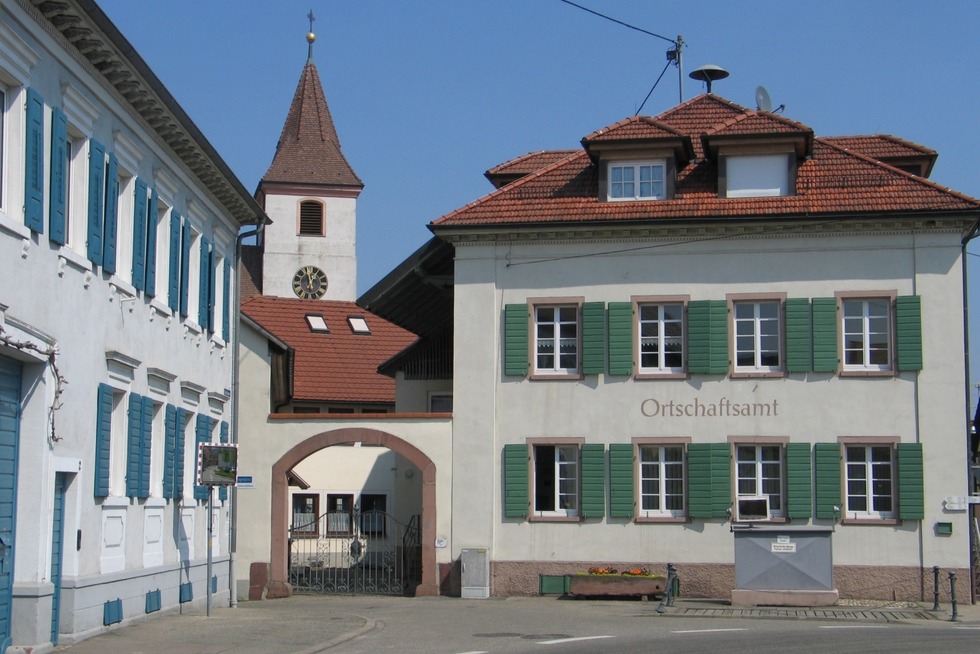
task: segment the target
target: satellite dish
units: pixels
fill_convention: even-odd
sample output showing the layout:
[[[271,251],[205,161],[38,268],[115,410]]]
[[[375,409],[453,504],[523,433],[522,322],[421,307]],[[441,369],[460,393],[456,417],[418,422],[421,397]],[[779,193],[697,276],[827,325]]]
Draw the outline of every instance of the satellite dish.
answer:
[[[715,65],[708,64],[696,69],[689,74],[690,78],[706,82],[707,86],[707,93],[712,93],[712,81],[729,77],[729,72]]]
[[[759,110],[767,112],[772,112],[772,104],[770,96],[767,90],[762,86],[758,86],[755,93],[755,97],[758,111]]]

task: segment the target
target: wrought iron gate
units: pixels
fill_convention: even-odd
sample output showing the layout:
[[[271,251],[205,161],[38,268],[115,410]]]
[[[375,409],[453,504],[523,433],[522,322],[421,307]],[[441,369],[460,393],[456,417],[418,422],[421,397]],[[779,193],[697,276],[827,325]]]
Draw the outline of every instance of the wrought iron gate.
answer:
[[[406,525],[384,511],[361,511],[355,506],[353,511],[335,511],[318,516],[311,514],[294,514],[289,536],[290,564],[290,582],[296,592],[355,594],[412,595],[421,578],[421,550],[419,516],[413,516]]]

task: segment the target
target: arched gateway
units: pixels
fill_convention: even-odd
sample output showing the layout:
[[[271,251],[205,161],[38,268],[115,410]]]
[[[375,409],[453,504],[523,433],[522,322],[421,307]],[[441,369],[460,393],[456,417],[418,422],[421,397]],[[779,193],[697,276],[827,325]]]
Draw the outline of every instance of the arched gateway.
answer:
[[[292,468],[315,452],[331,446],[360,443],[364,445],[385,447],[404,457],[422,473],[421,548],[422,552],[421,581],[414,592],[418,596],[439,594],[438,571],[435,552],[436,528],[436,466],[429,457],[413,445],[398,437],[379,430],[367,428],[343,428],[314,435],[291,448],[273,465],[271,484],[272,501],[271,526],[270,576],[266,596],[270,598],[287,597],[293,592],[288,582],[289,545],[287,535],[289,524],[289,497],[287,475]]]

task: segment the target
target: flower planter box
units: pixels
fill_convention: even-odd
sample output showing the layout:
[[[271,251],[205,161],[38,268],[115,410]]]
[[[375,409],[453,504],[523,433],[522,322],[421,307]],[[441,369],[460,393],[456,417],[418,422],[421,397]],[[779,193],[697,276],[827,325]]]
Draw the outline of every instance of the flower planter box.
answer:
[[[575,596],[584,596],[644,597],[664,594],[666,578],[660,575],[651,576],[618,575],[569,575],[568,580],[569,594]]]

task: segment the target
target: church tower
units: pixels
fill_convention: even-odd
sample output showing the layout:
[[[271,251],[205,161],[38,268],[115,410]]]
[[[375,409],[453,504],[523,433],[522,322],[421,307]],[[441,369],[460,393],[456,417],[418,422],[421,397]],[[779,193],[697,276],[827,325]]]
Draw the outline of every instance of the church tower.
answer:
[[[290,107],[271,165],[259,183],[256,198],[273,222],[264,229],[261,291],[266,296],[354,301],[356,297],[356,201],[364,186],[342,153],[338,137],[313,59],[312,13],[310,14],[311,30],[308,34],[309,54]]]

